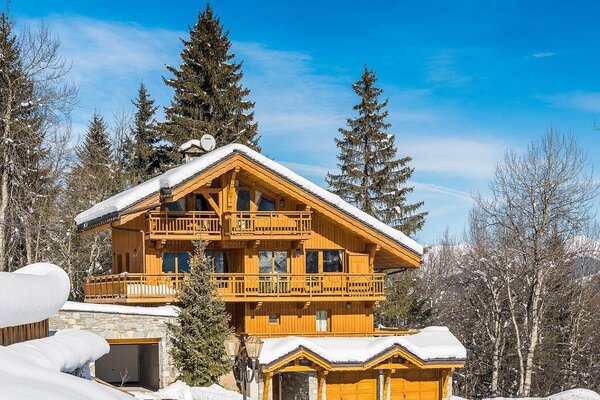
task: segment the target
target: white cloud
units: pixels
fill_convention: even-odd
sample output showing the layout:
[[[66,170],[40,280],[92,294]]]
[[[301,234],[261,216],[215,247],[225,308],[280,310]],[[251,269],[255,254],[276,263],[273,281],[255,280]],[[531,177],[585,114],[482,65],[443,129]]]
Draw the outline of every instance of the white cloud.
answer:
[[[420,193],[424,192],[435,195],[442,195],[440,196],[446,198],[450,197],[457,200],[463,204],[470,205],[473,201],[472,194],[459,190],[454,189],[449,187],[431,183],[418,182],[412,181],[410,184],[414,186],[415,192]]]
[[[480,140],[467,139],[443,136],[432,136],[426,137],[414,135],[416,139],[403,142],[400,151],[401,155],[410,155],[413,159],[413,165],[419,173],[430,173],[447,177],[458,177],[472,179],[488,179],[492,174],[496,163],[501,160],[507,145],[501,142],[487,138]]]
[[[456,62],[456,52],[450,49],[446,49],[441,51],[429,60],[427,64],[427,81],[436,84],[447,84],[453,86],[458,86],[471,80],[470,76],[465,75],[460,72]]]
[[[530,54],[532,55],[530,56],[537,59],[543,58],[546,58],[554,56],[556,54],[553,52],[538,52]]]
[[[537,97],[556,107],[577,109],[585,111],[600,112],[600,92],[589,92],[577,91],[568,93],[549,95],[541,95]]]

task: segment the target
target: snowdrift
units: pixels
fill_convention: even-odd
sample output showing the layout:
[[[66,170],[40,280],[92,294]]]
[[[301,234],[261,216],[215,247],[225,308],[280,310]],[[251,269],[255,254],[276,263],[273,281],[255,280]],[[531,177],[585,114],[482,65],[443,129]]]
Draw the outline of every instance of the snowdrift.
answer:
[[[486,400],[600,400],[600,394],[590,390],[578,388],[579,389],[573,389],[562,392],[546,397],[542,398],[538,397],[518,398],[506,398],[502,397],[483,399]],[[467,400],[467,399],[457,396],[452,396],[451,400]]]
[[[58,266],[48,263],[37,263],[29,265],[11,273],[7,272],[0,272],[0,328],[15,326],[42,321],[54,314],[62,307],[68,297],[70,289],[70,282],[67,274]]]
[[[227,390],[218,385],[214,384],[209,387],[191,387],[181,381],[177,381],[168,387],[153,393],[134,393],[136,399],[145,400],[162,400],[171,399],[180,400],[241,400],[243,396],[239,393]]]

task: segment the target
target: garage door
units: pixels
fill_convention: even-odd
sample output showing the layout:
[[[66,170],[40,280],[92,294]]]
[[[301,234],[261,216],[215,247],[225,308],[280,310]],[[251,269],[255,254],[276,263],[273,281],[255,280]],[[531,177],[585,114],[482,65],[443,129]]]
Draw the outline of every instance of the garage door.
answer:
[[[333,372],[328,374],[326,378],[326,395],[327,400],[376,400],[377,396],[377,380],[375,371],[362,371],[358,372]]]
[[[409,370],[394,373],[391,377],[391,400],[436,400],[440,399],[439,370]]]

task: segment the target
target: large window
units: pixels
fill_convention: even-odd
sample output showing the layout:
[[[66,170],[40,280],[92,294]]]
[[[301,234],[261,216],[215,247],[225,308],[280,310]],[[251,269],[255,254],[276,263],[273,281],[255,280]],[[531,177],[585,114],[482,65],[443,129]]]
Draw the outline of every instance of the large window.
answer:
[[[164,206],[165,211],[185,211],[185,198],[182,198],[177,201],[168,203],[165,203]]]
[[[166,273],[171,272],[184,273],[189,272],[190,266],[189,267],[190,262],[189,253],[185,252],[163,252],[162,257],[162,271]]]
[[[237,211],[249,211],[250,209],[250,190],[246,189],[238,189],[237,194]]]
[[[208,261],[212,267],[212,271],[216,273],[224,273],[228,272],[227,253],[220,251],[207,251],[206,254]]]
[[[261,197],[259,202],[258,205],[258,211],[275,211],[276,209],[275,202],[268,199],[269,198]]]
[[[329,332],[330,330],[330,324],[329,311],[325,310],[318,310],[316,313],[316,331],[319,332]]]
[[[343,272],[343,259],[344,254],[343,250],[306,250],[306,274],[327,273],[338,273]]]
[[[259,251],[259,271],[261,274],[276,273],[287,273],[287,261],[288,255],[287,251]]]

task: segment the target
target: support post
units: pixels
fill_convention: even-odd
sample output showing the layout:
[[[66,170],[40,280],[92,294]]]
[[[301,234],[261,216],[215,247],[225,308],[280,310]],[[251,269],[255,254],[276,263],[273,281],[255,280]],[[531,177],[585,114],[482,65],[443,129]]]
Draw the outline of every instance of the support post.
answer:
[[[324,371],[319,371],[318,374],[317,394],[317,400],[323,400],[323,390],[325,378],[325,374]]]
[[[263,400],[269,400],[269,387],[271,382],[272,374],[271,372],[267,372],[265,375],[263,389]]]
[[[391,394],[391,375],[392,371],[390,370],[386,370],[384,374],[384,388],[383,399],[386,400],[390,400]]]

